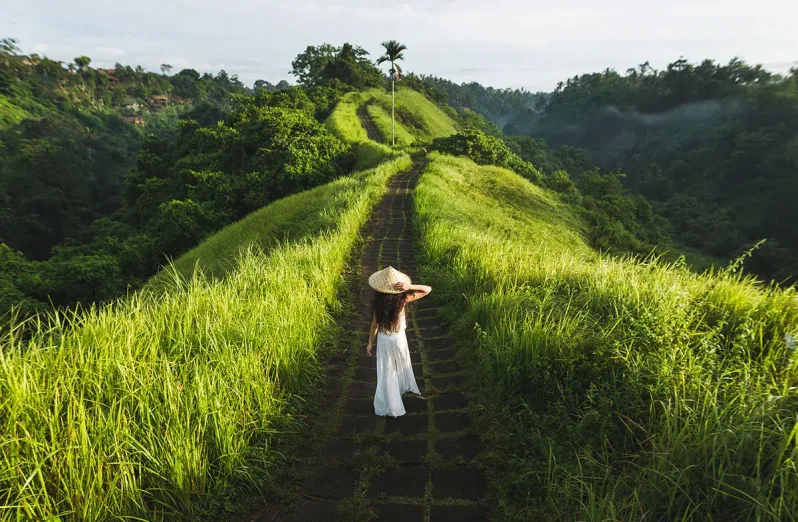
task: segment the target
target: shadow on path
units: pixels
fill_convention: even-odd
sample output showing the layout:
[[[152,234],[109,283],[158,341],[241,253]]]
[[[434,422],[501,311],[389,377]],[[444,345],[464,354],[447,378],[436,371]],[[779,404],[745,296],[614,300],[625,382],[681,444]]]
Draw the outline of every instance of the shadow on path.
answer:
[[[384,138],[378,128],[374,124],[372,119],[368,112],[368,106],[375,101],[372,99],[357,107],[356,112],[362,127],[365,129],[369,139],[378,143],[384,143]]]

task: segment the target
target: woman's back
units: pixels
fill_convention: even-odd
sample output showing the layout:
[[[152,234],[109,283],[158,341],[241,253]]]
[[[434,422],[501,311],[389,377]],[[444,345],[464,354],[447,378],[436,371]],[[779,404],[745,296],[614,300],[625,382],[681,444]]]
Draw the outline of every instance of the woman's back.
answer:
[[[396,330],[392,331],[386,331],[380,330],[379,333],[386,335],[392,335],[405,332],[406,328],[406,320],[404,307],[399,314],[399,319],[396,328]]]

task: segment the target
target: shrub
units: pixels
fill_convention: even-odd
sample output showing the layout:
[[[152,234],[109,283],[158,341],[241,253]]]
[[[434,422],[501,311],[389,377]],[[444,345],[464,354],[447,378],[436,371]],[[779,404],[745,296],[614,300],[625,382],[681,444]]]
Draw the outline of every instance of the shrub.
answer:
[[[543,178],[540,172],[531,164],[523,160],[509,149],[500,139],[487,135],[481,131],[472,129],[451,136],[434,139],[431,148],[444,153],[468,157],[479,164],[488,165],[494,165],[510,169],[536,183],[541,183]]]

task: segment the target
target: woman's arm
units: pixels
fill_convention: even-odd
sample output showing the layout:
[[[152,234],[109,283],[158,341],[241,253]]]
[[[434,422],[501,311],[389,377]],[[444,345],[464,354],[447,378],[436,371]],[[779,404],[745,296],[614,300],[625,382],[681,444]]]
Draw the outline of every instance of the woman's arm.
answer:
[[[399,282],[394,285],[394,288],[404,291],[412,291],[412,294],[408,295],[407,302],[417,300],[427,296],[432,290],[431,286],[423,285],[409,285],[403,282]]]
[[[373,315],[371,324],[369,330],[369,339],[367,347],[367,354],[370,356],[374,354],[372,348],[373,344],[377,331],[377,324],[376,317],[377,316]]]

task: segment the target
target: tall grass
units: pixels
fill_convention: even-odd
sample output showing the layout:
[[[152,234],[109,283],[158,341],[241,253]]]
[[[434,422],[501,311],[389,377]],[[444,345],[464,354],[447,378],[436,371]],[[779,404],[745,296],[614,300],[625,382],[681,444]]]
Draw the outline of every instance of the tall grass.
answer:
[[[431,142],[434,138],[452,135],[457,132],[457,125],[448,115],[424,95],[409,88],[403,87],[399,84],[395,93],[395,98],[397,118],[397,123],[402,126],[405,131],[412,135],[418,142]],[[385,136],[390,136],[390,120],[391,92],[380,89],[367,90],[366,95],[378,101],[378,106],[383,108],[388,118],[387,120],[380,118],[378,126]],[[409,125],[402,125],[400,111],[417,120],[418,128],[414,128]]]
[[[390,143],[391,137],[392,122],[391,120],[390,109],[387,110],[377,104],[371,103],[367,108],[370,117],[375,125],[386,139],[386,142]],[[396,147],[403,148],[411,146],[416,142],[414,137],[405,127],[401,122],[395,120],[394,130]]]
[[[330,183],[286,197],[270,204],[207,238],[202,243],[173,262],[173,270],[158,273],[151,282],[156,285],[172,279],[175,271],[185,277],[190,277],[198,266],[207,275],[221,278],[237,265],[238,258],[250,245],[264,252],[281,243],[293,242],[338,228],[340,215],[350,207],[352,195],[350,190],[343,190],[340,184]]]
[[[51,326],[27,325],[33,336],[24,341],[18,337],[19,328],[3,332],[0,343],[0,520],[145,520],[194,519],[221,509],[226,498],[265,486],[280,460],[272,446],[276,435],[287,426],[301,399],[320,379],[317,354],[329,329],[330,317],[346,259],[373,205],[384,194],[388,177],[411,164],[405,156],[374,170],[334,181],[289,202],[313,205],[317,197],[333,202],[317,208],[325,216],[310,219],[298,240],[251,245],[232,262],[214,263],[231,252],[236,239],[221,249],[211,248],[190,255],[184,262],[206,267],[218,277],[221,265],[227,267],[222,279],[197,272],[186,279],[184,266],[172,274],[171,281],[162,281],[158,291],[145,291],[72,317],[70,328],[63,326],[63,317],[54,316]],[[265,215],[275,220],[262,231],[279,238],[299,214],[275,212],[269,208],[243,222],[257,228]],[[244,240],[257,234],[234,227],[228,231]]]
[[[464,346],[461,355],[469,364],[486,419],[496,427],[491,434],[500,454],[494,487],[497,520],[798,520],[798,352],[789,337],[798,334],[798,296],[796,291],[765,287],[727,270],[695,275],[679,263],[603,257],[588,249],[580,233],[581,225],[554,196],[508,171],[434,154],[417,187],[416,214],[423,269]]]
[[[351,144],[358,158],[357,168],[371,168],[392,157],[395,153],[389,146],[370,140],[357,115],[357,108],[368,100],[369,96],[360,92],[351,92],[343,96],[327,119],[325,124],[332,133],[341,140]]]
[[[390,146],[370,140],[357,115],[357,109],[371,100],[379,102],[370,104],[367,110],[375,126],[390,141],[391,129],[390,109],[391,95],[380,89],[373,89],[368,91],[347,93],[338,103],[335,109],[325,122],[329,130],[340,139],[352,144],[358,158],[358,168],[366,168],[373,167],[396,153]],[[396,148],[405,148],[419,143],[430,142],[437,137],[450,135],[457,132],[455,122],[438,107],[423,95],[411,89],[404,88],[396,91],[396,103],[397,111],[404,111],[416,118],[423,129],[412,128],[404,125],[398,117],[396,121]]]

